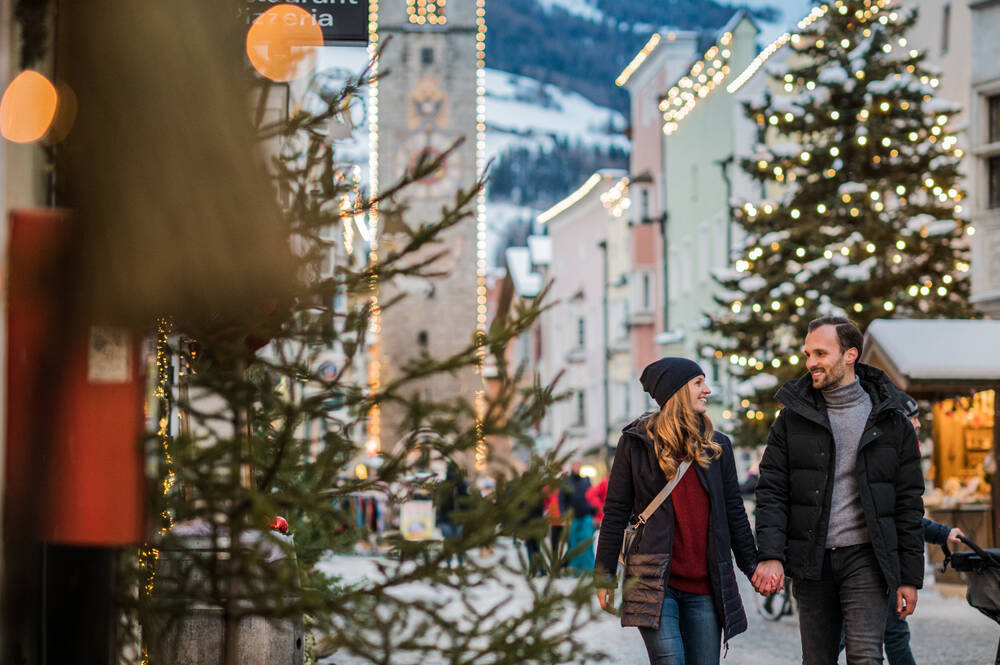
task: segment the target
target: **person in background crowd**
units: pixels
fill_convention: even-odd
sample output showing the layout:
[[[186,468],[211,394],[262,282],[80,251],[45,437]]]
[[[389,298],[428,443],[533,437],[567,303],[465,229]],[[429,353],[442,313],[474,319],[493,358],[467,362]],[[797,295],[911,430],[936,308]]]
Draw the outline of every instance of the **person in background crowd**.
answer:
[[[469,486],[457,464],[450,462],[447,467],[445,480],[439,487],[435,496],[437,512],[436,516],[438,525],[445,540],[457,541],[461,539],[464,526],[455,520],[455,515],[465,508],[466,497],[470,495]],[[462,566],[464,562],[464,554],[460,549],[456,555],[458,565]],[[446,564],[451,568],[452,559],[450,555]]]
[[[751,578],[757,564],[757,553],[739,489],[731,441],[715,430],[707,414],[707,397],[710,393],[701,367],[685,358],[663,358],[646,367],[639,381],[661,408],[640,417],[622,431],[609,479],[595,573],[598,601],[605,611],[614,611],[614,578],[626,524],[644,511],[667,483],[679,473],[683,462],[691,462],[669,496],[651,515],[629,557],[634,559],[626,575],[640,578],[626,593],[622,606],[622,626],[638,626],[652,665],[719,665],[722,637],[727,641],[747,629],[747,619],[742,605],[732,561],[732,553],[744,574]]]
[[[914,429],[898,408],[900,392],[882,371],[858,362],[863,343],[862,333],[849,320],[838,317],[824,317],[810,322],[804,348],[808,374],[783,386],[775,396],[785,406],[773,424],[759,469],[756,517],[757,543],[761,559],[755,574],[755,587],[767,595],[783,588],[786,571],[796,584],[803,665],[835,665],[842,629],[845,633],[848,665],[881,664],[887,610],[886,597],[891,593],[894,611],[901,620],[914,611],[923,577],[923,477]]]
[[[560,506],[560,490],[551,490],[547,486],[544,490],[544,510],[549,522],[549,536],[551,548],[553,555],[558,551],[558,547],[562,534],[564,522],[564,518],[562,510]]]
[[[594,553],[590,545],[595,531],[593,519],[596,511],[586,498],[587,491],[591,486],[589,479],[580,475],[583,461],[575,460],[571,464],[571,470],[563,486],[562,493],[562,502],[572,514],[568,542],[568,550],[572,553],[576,548],[581,547],[567,563],[567,567],[576,575],[592,570],[594,566]]]
[[[608,477],[605,477],[596,485],[589,488],[586,493],[586,499],[595,510],[594,521],[595,527],[600,527],[603,519],[603,509],[606,501],[608,482]]]
[[[884,649],[889,665],[916,665],[910,646],[910,631],[907,621],[898,617],[891,606],[887,618],[884,636]],[[924,541],[938,546],[947,543],[960,544],[959,536],[965,536],[961,529],[950,527],[923,517],[922,521]],[[900,411],[908,418],[916,433],[920,430],[919,410],[917,401],[901,392]],[[890,604],[894,599],[894,594],[890,594]]]

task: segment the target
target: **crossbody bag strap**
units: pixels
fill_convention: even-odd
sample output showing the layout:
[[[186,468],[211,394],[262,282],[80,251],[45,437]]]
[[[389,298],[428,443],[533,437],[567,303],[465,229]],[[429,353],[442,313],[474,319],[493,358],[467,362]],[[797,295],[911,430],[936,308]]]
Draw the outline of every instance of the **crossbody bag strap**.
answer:
[[[650,503],[644,511],[639,516],[638,520],[640,524],[645,524],[675,488],[691,465],[691,460],[686,460],[680,464],[675,475]]]

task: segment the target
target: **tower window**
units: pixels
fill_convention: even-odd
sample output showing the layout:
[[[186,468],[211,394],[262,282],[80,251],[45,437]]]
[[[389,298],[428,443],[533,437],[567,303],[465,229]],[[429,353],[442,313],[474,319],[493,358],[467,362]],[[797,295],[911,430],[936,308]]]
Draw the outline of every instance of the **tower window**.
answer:
[[[417,345],[423,349],[426,349],[428,345],[428,335],[427,331],[419,331],[417,337]]]
[[[422,65],[429,65],[433,64],[434,60],[434,52],[432,48],[426,47],[421,49],[421,54],[420,59]]]

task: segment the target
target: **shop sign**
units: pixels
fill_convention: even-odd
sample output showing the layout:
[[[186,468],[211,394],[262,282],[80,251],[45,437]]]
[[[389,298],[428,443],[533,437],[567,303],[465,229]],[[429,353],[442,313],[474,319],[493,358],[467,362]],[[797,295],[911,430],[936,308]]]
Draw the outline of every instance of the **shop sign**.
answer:
[[[249,25],[270,8],[280,4],[288,4],[296,6],[308,12],[312,17],[312,21],[321,28],[325,44],[330,45],[360,44],[365,45],[368,41],[369,9],[369,0],[247,0],[246,11],[246,20]]]

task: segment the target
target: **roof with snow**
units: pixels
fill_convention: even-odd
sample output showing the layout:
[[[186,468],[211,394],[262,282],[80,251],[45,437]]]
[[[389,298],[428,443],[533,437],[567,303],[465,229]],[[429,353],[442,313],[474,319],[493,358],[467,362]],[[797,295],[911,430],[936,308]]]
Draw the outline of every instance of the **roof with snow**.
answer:
[[[505,254],[508,270],[516,293],[523,298],[535,298],[541,290],[543,283],[542,276],[532,270],[531,253],[528,247],[511,247],[506,250]]]
[[[862,360],[885,370],[897,385],[904,391],[923,394],[994,386],[1000,386],[1000,354],[995,353],[1000,346],[1000,321],[941,319],[901,319],[895,320],[879,319],[870,324],[866,333]]]
[[[579,188],[557,203],[537,216],[536,221],[540,224],[544,224],[571,208],[587,197],[602,181],[606,183],[616,182],[627,177],[627,172],[619,169],[600,169],[591,175]]]
[[[550,265],[552,256],[552,246],[551,237],[547,236],[533,235],[527,239],[532,266],[546,266]]]

